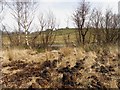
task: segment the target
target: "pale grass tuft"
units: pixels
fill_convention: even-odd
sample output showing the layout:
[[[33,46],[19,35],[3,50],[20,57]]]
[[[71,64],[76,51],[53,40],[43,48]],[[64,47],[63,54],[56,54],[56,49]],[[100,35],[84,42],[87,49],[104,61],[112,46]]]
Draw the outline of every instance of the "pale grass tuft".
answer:
[[[113,80],[113,79],[109,82],[110,86],[110,87],[107,88],[117,88],[117,84],[116,80]]]
[[[7,56],[9,61],[12,61],[14,58],[13,51],[10,49],[8,49],[7,52]]]
[[[64,47],[60,49],[60,52],[65,56],[67,56],[71,54],[72,51],[73,53],[73,48],[68,47]]]
[[[82,48],[76,48],[77,50],[76,59],[83,59],[86,55],[85,54],[85,50]]]

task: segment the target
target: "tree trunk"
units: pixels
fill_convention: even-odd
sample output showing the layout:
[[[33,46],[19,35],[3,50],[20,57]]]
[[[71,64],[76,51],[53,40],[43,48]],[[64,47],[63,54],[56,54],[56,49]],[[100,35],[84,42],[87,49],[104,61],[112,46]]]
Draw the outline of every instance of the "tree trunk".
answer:
[[[85,43],[85,35],[82,35],[82,40],[84,46]]]
[[[28,31],[26,29],[25,36],[25,42],[28,47],[30,47],[28,39]]]

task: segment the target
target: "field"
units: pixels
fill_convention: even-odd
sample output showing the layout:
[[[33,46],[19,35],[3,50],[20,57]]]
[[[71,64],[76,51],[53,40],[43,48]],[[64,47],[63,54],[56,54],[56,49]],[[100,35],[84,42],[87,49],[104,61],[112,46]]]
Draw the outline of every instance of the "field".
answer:
[[[76,43],[76,29],[75,28],[71,28],[65,29],[67,28],[63,28],[59,29],[53,32],[54,35],[55,33],[56,37],[53,44],[56,45],[65,45],[65,39],[64,41],[65,37],[68,41],[68,35],[69,37],[69,43],[73,43],[71,42]],[[3,47],[9,45],[10,44],[10,40],[8,35],[6,34],[4,34],[2,35]],[[93,42],[93,38],[94,30],[92,29],[90,30],[89,30],[86,36],[86,41],[91,42]],[[36,39],[35,41],[38,43],[40,43],[40,34]],[[30,38],[29,42],[31,39],[32,38],[33,38],[35,33],[33,33],[29,35],[29,40]],[[16,35],[11,35],[11,37],[13,40],[14,38],[17,43],[16,39],[17,41],[16,36],[18,35],[14,34]],[[23,41],[23,43],[25,39],[25,35],[22,35],[22,37],[23,37],[21,41]]]
[[[119,67],[120,69],[119,62],[120,54],[118,51],[118,47],[116,46],[96,47],[91,47],[85,46],[87,47],[73,47],[75,48],[65,47],[61,48],[58,50],[47,51],[40,53],[34,50],[26,49],[15,49],[17,48],[11,49],[3,50],[0,55],[1,60],[0,61],[2,63],[2,67],[1,69],[2,75],[1,79],[0,84],[3,85],[3,88],[88,88],[86,89],[93,88],[99,89],[114,88],[120,88],[120,72]]]

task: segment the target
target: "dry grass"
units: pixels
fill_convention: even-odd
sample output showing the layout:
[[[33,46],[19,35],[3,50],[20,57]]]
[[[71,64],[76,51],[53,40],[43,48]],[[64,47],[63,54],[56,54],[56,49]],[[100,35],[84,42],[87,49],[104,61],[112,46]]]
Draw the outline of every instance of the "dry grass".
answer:
[[[66,56],[70,55],[73,50],[73,49],[68,47],[64,47],[60,49],[60,52],[65,56]]]
[[[101,86],[99,87],[114,88],[118,88],[118,82],[120,74],[119,70],[117,65],[118,65],[119,60],[118,59],[118,51],[117,47],[113,46],[111,46],[106,49],[100,48],[96,50],[90,51],[86,51],[85,49],[81,48],[74,48],[66,47],[62,48],[59,50],[47,51],[43,53],[38,53],[37,51],[24,49],[25,50],[18,49],[14,49],[4,50],[2,54],[2,66],[3,64],[2,72],[4,76],[3,79],[3,85],[6,87],[12,87],[23,88],[28,87],[32,85],[32,87],[40,88],[44,88],[67,87],[71,87],[84,88],[93,87],[92,85],[93,81],[95,85],[95,88],[99,88],[97,86],[97,81]],[[106,67],[107,68],[110,67],[114,70],[112,71],[105,71]],[[71,85],[70,83],[66,86],[65,82],[68,81],[74,83],[74,85]],[[77,63],[80,64],[80,67],[74,71],[78,66],[76,68]],[[68,79],[70,75],[71,78],[72,76],[72,81]],[[57,61],[56,65],[54,67],[54,61]],[[47,74],[43,74],[44,70],[46,70]],[[13,81],[16,77],[19,81]],[[65,75],[69,76],[66,79],[64,76]],[[8,81],[5,77],[7,77],[11,81]],[[67,81],[63,82],[63,77]],[[102,71],[101,67],[105,69],[103,71]],[[67,68],[67,71],[64,71],[65,68]],[[69,70],[73,72],[69,73]]]

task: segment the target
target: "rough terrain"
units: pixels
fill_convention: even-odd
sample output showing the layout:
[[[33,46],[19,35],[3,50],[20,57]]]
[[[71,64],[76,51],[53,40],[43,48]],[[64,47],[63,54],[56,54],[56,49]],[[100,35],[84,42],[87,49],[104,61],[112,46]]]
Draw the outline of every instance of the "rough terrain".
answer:
[[[3,87],[4,88],[95,88],[99,89],[104,88],[104,89],[109,88],[119,88],[120,90],[120,69],[119,71],[120,66],[119,61],[120,63],[120,53],[119,53],[117,48],[110,48],[106,50],[106,49],[101,48],[95,51],[87,51],[81,48],[70,48],[66,47],[59,50],[57,50],[47,51],[43,53],[39,53],[35,51],[31,50],[19,50],[15,49],[11,50],[3,50],[3,51],[0,57],[1,59],[2,68],[1,69],[2,75],[0,83]]]

